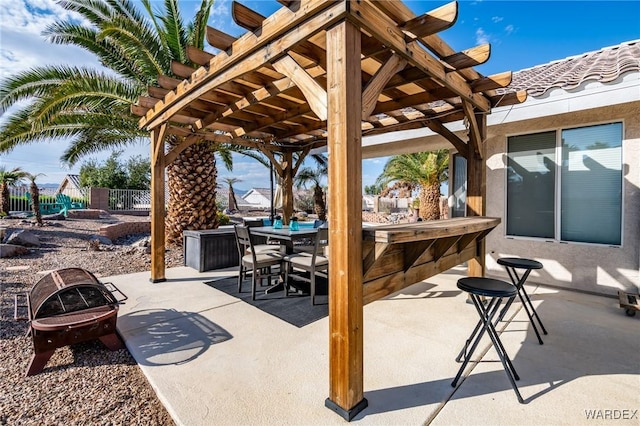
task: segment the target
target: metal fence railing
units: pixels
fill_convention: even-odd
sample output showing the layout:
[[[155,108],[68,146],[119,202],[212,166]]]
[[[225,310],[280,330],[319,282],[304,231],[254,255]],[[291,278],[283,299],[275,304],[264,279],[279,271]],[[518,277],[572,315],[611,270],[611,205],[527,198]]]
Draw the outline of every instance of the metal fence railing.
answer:
[[[31,200],[30,187],[27,185],[19,185],[21,186],[10,187],[9,190],[10,195],[9,212],[31,212]],[[73,188],[66,188],[61,192],[70,198],[72,203],[86,207],[89,202],[89,192],[88,188],[83,188],[79,189]],[[45,188],[39,188],[39,199],[41,205],[57,203],[56,197],[58,194],[55,188]]]
[[[151,196],[149,190],[116,189],[109,189],[109,210],[119,211],[132,210],[138,210],[143,211],[151,209]]]

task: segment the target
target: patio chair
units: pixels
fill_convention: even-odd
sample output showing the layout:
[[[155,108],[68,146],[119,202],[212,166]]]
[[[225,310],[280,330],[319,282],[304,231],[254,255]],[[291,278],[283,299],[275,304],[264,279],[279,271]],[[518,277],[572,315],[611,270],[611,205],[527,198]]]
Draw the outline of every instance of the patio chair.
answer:
[[[301,252],[292,254],[284,257],[285,276],[284,280],[285,290],[285,294],[288,295],[289,287],[289,278],[295,278],[310,283],[310,293],[312,305],[315,305],[316,283],[316,275],[328,278],[329,261],[323,252],[328,243],[328,228],[319,227],[315,239],[313,253]],[[310,273],[308,278],[306,275],[296,273],[296,270]]]
[[[253,245],[253,248],[245,247],[246,253],[250,253],[250,250],[255,250],[257,254],[266,251],[277,251],[281,249],[278,241],[270,242],[267,237],[262,237],[254,236],[252,241],[259,243]],[[250,227],[261,227],[265,225],[262,219],[256,219],[254,220],[243,220],[244,226]]]
[[[252,300],[255,300],[256,290],[256,284],[259,279],[261,283],[264,278],[268,278],[268,284],[271,285],[271,277],[276,277],[280,274],[280,270],[276,272],[273,271],[272,266],[282,266],[282,255],[277,251],[267,251],[258,253],[254,248],[249,226],[235,225],[235,229],[237,245],[240,259],[238,282],[238,292],[242,292],[242,283],[246,275],[247,270],[251,269],[252,273]],[[249,254],[246,254],[246,247],[249,247]]]

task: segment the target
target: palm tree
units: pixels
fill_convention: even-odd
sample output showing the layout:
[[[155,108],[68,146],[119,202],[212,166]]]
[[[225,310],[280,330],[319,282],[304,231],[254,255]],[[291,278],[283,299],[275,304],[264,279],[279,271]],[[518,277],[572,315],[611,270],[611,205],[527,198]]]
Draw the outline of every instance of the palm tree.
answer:
[[[0,152],[6,152],[18,145],[54,140],[71,140],[61,160],[72,165],[82,157],[100,151],[120,148],[148,138],[148,133],[138,128],[138,118],[129,111],[141,95],[147,93],[148,86],[156,84],[159,75],[172,75],[171,66],[173,60],[189,65],[185,48],[190,45],[203,50],[207,19],[214,0],[202,0],[191,22],[185,23],[180,14],[177,0],[165,0],[156,10],[152,10],[152,0],[140,0],[148,16],[141,14],[130,0],[66,0],[59,3],[65,9],[79,13],[90,26],[79,20],[67,22],[59,21],[48,27],[44,34],[54,43],[78,46],[94,54],[109,71],[67,66],[42,66],[16,74],[0,83],[0,112],[19,102],[18,110],[9,117],[0,128]],[[168,167],[169,195],[167,215],[167,241],[181,243],[183,229],[207,229],[216,227],[215,193],[217,172],[214,146],[203,141],[190,146]],[[166,143],[170,146],[180,143],[179,138],[169,138]],[[197,183],[187,177],[197,172],[199,178]],[[222,156],[226,164],[232,159],[229,153]]]
[[[36,183],[36,179],[40,176],[45,176],[41,173],[37,174],[25,173],[25,177],[30,181],[30,194],[32,202],[32,210],[36,220],[38,226],[43,226],[42,215],[40,209],[40,204],[39,198],[40,194],[39,189]]]
[[[425,152],[397,155],[390,158],[385,165],[382,174],[378,177],[377,182],[386,185],[394,180],[415,185],[419,187],[420,217],[425,220],[436,220],[440,218],[440,184],[447,180],[449,155],[448,150],[439,150],[434,152]]]
[[[8,171],[3,165],[0,169],[0,213],[9,214],[10,208],[10,187],[18,185],[27,174],[18,167]]]
[[[319,220],[326,221],[326,206],[324,194],[324,191],[321,185],[322,179],[327,176],[328,170],[328,166],[326,157],[319,155],[313,157],[317,163],[315,168],[309,167],[302,168],[295,177],[295,181],[298,188],[302,187],[306,188],[307,183],[313,183],[314,199],[314,208]]]
[[[229,191],[229,198],[228,209],[231,211],[238,210],[238,207],[236,198],[235,193],[233,188],[233,184],[240,182],[241,182],[241,180],[237,178],[227,177],[222,179],[228,185]]]

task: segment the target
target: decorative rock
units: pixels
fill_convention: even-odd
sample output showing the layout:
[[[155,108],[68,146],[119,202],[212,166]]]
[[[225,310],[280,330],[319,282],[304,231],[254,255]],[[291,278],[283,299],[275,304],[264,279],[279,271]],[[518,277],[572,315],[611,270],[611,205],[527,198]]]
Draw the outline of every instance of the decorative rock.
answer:
[[[41,244],[39,239],[36,235],[29,231],[25,230],[18,230],[20,231],[13,232],[7,239],[6,243],[9,244],[18,245],[28,247],[40,247]]]
[[[42,217],[43,220],[66,220],[66,218],[63,214],[59,213],[58,214],[44,215]]]
[[[111,245],[113,244],[112,240],[104,236],[96,234],[97,235],[92,235],[89,239],[90,241],[97,240],[100,244],[105,245]]]
[[[7,258],[16,256],[29,253],[29,250],[25,247],[20,245],[6,244],[0,244],[0,258]]]

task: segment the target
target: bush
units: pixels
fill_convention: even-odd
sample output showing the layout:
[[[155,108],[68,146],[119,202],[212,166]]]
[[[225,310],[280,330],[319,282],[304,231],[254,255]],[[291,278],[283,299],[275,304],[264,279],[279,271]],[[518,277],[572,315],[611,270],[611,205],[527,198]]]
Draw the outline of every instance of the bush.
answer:
[[[220,211],[217,211],[217,217],[219,226],[226,225],[230,224],[230,220],[229,216]]]

